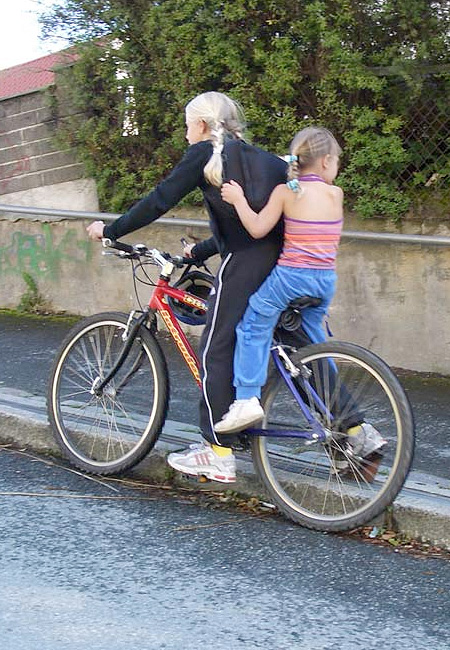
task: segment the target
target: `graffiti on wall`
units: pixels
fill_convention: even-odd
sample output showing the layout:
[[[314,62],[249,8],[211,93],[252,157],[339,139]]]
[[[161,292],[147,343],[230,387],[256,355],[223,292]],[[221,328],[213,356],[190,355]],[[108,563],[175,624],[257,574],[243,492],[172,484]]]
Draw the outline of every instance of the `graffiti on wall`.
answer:
[[[68,263],[85,264],[90,262],[92,248],[88,239],[80,239],[74,229],[67,229],[62,237],[56,241],[50,224],[43,223],[42,232],[37,234],[33,234],[19,230],[13,231],[9,242],[0,246],[0,277],[8,275],[18,275],[22,276],[24,272],[28,273],[36,279],[40,277],[52,280],[57,278],[62,267]]]

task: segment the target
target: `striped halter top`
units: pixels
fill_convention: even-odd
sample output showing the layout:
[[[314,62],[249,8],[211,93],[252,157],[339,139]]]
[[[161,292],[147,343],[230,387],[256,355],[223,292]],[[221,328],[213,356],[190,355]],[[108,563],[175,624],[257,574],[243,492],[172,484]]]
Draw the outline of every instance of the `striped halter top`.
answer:
[[[344,220],[330,221],[311,221],[292,219],[284,217],[284,240],[283,249],[278,261],[280,266],[316,269],[336,269],[336,257]],[[312,174],[299,177],[299,181],[312,182],[326,182],[318,176]]]

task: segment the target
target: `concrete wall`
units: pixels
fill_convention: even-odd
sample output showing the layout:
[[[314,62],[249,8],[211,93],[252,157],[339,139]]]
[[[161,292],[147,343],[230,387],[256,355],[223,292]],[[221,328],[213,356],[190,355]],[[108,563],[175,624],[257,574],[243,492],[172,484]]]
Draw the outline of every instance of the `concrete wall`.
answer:
[[[409,369],[450,374],[450,247],[441,246],[359,241],[345,237],[341,245],[338,267],[339,277],[337,294],[331,309],[330,322],[335,337],[352,341],[371,348],[392,365]],[[56,220],[0,214],[0,308],[12,308],[18,305],[27,288],[23,273],[27,273],[35,280],[49,310],[85,315],[108,309],[128,310],[135,304],[129,262],[101,255],[101,246],[91,242],[85,236],[87,220]],[[180,237],[187,235],[202,238],[208,235],[208,228],[156,224],[125,238],[131,241],[139,241],[175,253],[181,253]],[[145,287],[139,291],[144,301],[149,290]],[[194,216],[176,211],[175,216]],[[194,215],[200,219],[205,213]]]
[[[422,371],[450,374],[450,247],[369,242],[344,240],[339,256],[338,269],[339,277],[337,294],[331,309],[332,328],[336,337],[346,339],[370,348],[381,356],[393,366]]]
[[[79,163],[73,150],[62,150],[55,139],[56,125],[49,103],[48,91],[37,91],[23,95],[6,99],[0,101],[0,118],[1,122],[0,141],[0,203],[11,205],[31,205],[39,207],[93,211],[98,210],[98,199],[94,180],[85,178],[83,165]],[[71,109],[63,105],[60,114],[64,117]]]
[[[21,218],[13,213],[0,215],[0,308],[15,308],[28,288],[23,274],[29,274],[36,282],[49,310],[85,315],[107,309],[129,310],[135,303],[130,263],[109,255],[103,256],[101,245],[90,241],[86,235],[86,227],[92,220],[61,220],[35,216]],[[124,241],[139,241],[176,254],[182,254],[180,237],[193,235],[201,239],[209,235],[208,227],[201,228],[166,226],[157,223],[133,235],[126,237]],[[140,297],[144,301],[150,290],[143,286],[140,290]],[[177,216],[192,216],[189,211],[180,211]],[[156,267],[151,267],[150,275],[156,278]],[[211,267],[214,272],[218,265],[213,263]]]

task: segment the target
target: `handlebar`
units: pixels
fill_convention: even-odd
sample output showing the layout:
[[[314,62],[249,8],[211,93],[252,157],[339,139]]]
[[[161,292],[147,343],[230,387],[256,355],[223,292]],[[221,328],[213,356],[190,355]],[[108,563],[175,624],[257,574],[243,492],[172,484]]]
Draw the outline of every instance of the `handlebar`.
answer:
[[[103,247],[107,248],[111,248],[127,253],[131,255],[135,254],[134,246],[121,242],[113,240],[107,238],[103,238],[102,243]]]
[[[129,244],[115,240],[103,238],[102,241],[103,248],[111,248],[119,251],[118,256],[127,259],[140,259],[141,257],[148,258],[162,268],[168,263],[172,263],[175,267],[180,268],[184,266],[198,265],[198,262],[193,258],[189,258],[181,256],[172,256],[168,253],[160,251],[156,248],[150,249],[144,244]]]

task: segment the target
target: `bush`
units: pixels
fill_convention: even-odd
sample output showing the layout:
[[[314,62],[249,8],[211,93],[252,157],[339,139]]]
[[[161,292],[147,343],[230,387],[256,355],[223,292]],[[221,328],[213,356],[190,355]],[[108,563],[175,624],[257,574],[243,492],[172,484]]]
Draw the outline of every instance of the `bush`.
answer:
[[[72,119],[64,123],[66,135],[72,146],[77,146],[90,174],[97,179],[102,209],[121,212],[154,186],[178,159],[185,147],[183,107],[197,93],[214,89],[228,93],[244,106],[250,137],[258,144],[278,153],[286,152],[293,136],[300,127],[313,123],[325,125],[333,131],[344,147],[343,170],[339,182],[347,193],[348,205],[364,216],[402,217],[414,203],[415,182],[424,186],[420,172],[428,179],[432,171],[442,176],[444,164],[433,155],[425,163],[414,156],[414,146],[422,147],[415,138],[414,108],[425,98],[443,116],[435,138],[443,142],[450,134],[446,107],[450,78],[442,65],[448,63],[449,17],[443,0],[387,0],[383,3],[360,0],[226,0],[216,4],[201,0],[165,0],[161,2],[110,0],[68,0],[42,20],[46,35],[52,35],[62,26],[82,52],[71,79],[61,79],[60,85],[86,117],[81,125]],[[430,66],[438,66],[433,95],[427,92]],[[441,153],[448,160],[448,141]]]

